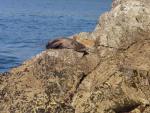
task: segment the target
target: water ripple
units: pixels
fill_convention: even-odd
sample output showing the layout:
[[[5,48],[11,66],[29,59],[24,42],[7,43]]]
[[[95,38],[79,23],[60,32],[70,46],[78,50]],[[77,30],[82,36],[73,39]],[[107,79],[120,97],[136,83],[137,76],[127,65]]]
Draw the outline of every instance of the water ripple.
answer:
[[[0,47],[1,45],[0,52],[0,72],[4,72],[13,67],[18,65],[25,60],[33,56],[41,51],[45,49],[45,45],[48,40],[55,37],[72,35],[79,32],[84,31],[92,31],[96,24],[99,14],[109,9],[111,4],[112,0],[56,0],[4,0],[0,0]]]

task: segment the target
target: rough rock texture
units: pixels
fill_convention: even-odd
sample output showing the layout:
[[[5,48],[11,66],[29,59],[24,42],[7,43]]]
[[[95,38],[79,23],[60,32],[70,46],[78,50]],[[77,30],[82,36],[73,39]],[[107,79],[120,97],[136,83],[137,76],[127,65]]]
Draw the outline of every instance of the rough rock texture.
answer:
[[[150,113],[150,32],[150,0],[114,0],[111,11],[102,15],[94,31],[90,33],[81,33],[77,35],[79,41],[84,42],[86,39],[95,41],[94,47],[93,51],[88,54],[83,56],[83,54],[69,49],[57,50],[50,50],[44,51],[31,59],[25,62],[21,66],[11,69],[9,72],[0,74],[0,113]]]
[[[146,0],[117,0],[119,1],[116,0],[113,7],[111,11],[102,15],[100,18],[99,24],[97,26],[95,30],[95,33],[99,39],[99,45],[105,46],[106,47],[110,47],[120,49],[125,49],[129,47],[131,45],[141,40],[150,39],[150,34],[149,36],[150,30],[150,12],[149,3],[150,1]],[[116,3],[122,3],[120,4],[116,5],[118,4]]]

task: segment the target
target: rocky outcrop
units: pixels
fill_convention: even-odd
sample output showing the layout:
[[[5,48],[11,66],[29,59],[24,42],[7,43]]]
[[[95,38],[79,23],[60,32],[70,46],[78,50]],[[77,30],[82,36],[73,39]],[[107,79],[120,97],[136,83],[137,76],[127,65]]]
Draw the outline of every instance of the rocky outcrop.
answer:
[[[0,77],[0,112],[3,113],[149,113],[150,111],[150,34],[150,0],[114,0],[111,11],[106,13],[101,16],[94,31],[90,33],[80,33],[75,35],[75,36],[79,42],[86,45],[89,49],[89,54],[85,55],[76,51],[68,49],[46,50],[29,60],[25,62],[20,66],[12,69],[6,73],[2,73]]]
[[[21,113],[19,112],[27,113],[38,112],[36,113],[42,112],[43,113],[45,112],[50,113],[55,112],[53,113],[60,112],[67,112],[69,113],[74,112],[74,108],[70,104],[74,95],[85,76],[89,73],[96,67],[99,60],[98,56],[95,54],[91,54],[87,56],[83,57],[83,53],[76,52],[73,50],[69,50],[65,49],[63,50],[51,50],[45,51],[28,61],[27,61],[21,66],[13,69],[8,73],[4,75],[1,75],[0,86],[1,86],[0,95],[1,95],[0,100],[0,110],[5,113],[10,113],[8,112],[17,113]],[[89,65],[84,65],[87,64]]]
[[[120,49],[125,49],[129,47],[131,45],[135,43],[140,40],[150,39],[149,32],[150,34],[150,23],[149,18],[150,20],[150,14],[149,3],[150,1],[146,0],[117,0],[119,1],[116,0],[111,11],[102,15],[100,18],[99,23],[96,28],[95,31],[99,38],[99,45],[105,46],[106,47],[110,47]],[[117,4],[118,2],[118,6]]]

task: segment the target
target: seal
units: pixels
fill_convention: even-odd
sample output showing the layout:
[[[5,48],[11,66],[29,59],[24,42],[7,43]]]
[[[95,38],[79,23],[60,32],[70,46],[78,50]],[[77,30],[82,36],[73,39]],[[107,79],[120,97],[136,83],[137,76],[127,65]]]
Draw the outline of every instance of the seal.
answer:
[[[86,46],[85,46],[82,44],[78,42],[74,39],[68,38],[62,37],[64,38],[58,38],[48,42],[47,46],[46,44],[46,49],[61,49],[65,48],[68,49],[72,49],[78,52],[84,52],[82,53],[87,54],[87,50],[86,52],[87,49]]]

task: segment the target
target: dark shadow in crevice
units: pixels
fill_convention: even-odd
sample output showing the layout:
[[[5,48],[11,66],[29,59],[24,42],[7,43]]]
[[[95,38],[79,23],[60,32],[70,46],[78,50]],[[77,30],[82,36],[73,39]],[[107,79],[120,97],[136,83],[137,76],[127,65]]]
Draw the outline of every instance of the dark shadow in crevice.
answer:
[[[130,112],[139,106],[141,104],[135,103],[131,104],[130,104],[122,106],[118,106],[114,109],[115,113],[129,113]]]

